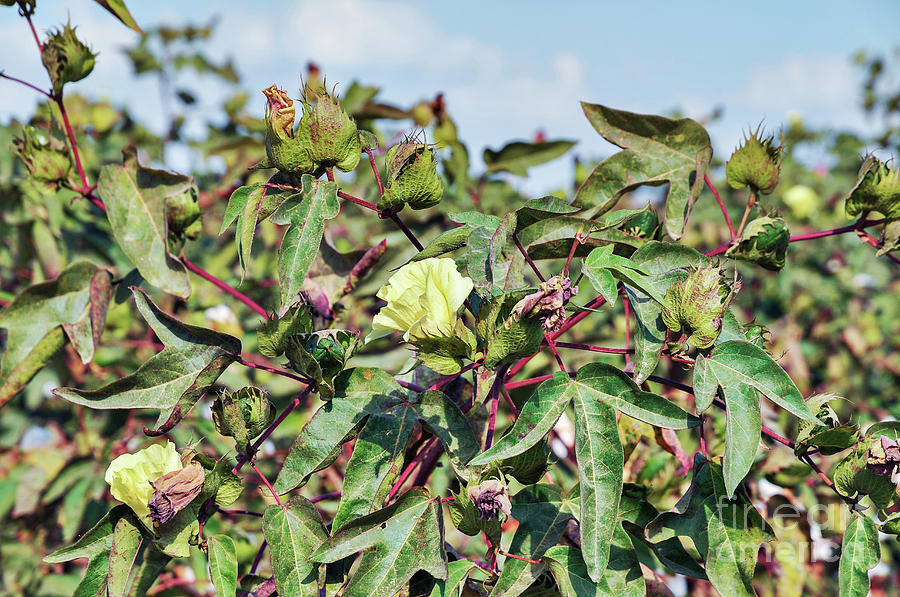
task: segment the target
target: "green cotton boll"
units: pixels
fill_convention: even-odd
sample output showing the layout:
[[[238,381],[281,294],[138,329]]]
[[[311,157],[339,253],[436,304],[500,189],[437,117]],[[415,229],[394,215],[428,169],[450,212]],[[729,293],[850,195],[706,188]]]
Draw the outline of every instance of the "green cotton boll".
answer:
[[[93,69],[97,55],[76,37],[74,29],[68,22],[62,31],[58,30],[54,31],[44,43],[42,50],[42,61],[49,74],[55,94],[59,94],[66,83],[78,81],[88,76]]]
[[[304,112],[299,124],[297,138],[302,146],[308,153],[316,169],[333,167],[345,172],[354,170],[361,159],[362,147],[355,122],[342,108],[338,100],[326,92],[303,104]]]
[[[671,332],[688,334],[687,342],[692,346],[701,349],[711,347],[720,334],[724,315],[733,296],[740,288],[740,282],[726,279],[720,266],[692,268],[684,279],[671,285],[664,295],[663,322]]]
[[[275,407],[270,402],[265,392],[257,387],[248,386],[232,392],[225,392],[216,399],[212,406],[212,414],[214,423],[218,432],[224,436],[234,437],[239,447],[246,446],[252,439],[258,436],[275,420]]]
[[[539,320],[533,319],[525,319],[511,322],[508,328],[502,323],[497,326],[496,335],[488,344],[484,364],[487,369],[495,370],[504,365],[509,365],[521,358],[530,356],[539,350],[541,342],[544,336],[544,331]]]
[[[774,271],[780,270],[784,267],[786,254],[790,241],[790,232],[785,222],[780,218],[767,216],[755,219],[747,225],[739,242],[728,249],[726,256],[732,258],[755,263],[764,268]]]
[[[873,156],[869,156],[864,162],[859,172],[857,183],[847,197],[845,207],[848,215],[854,217],[870,211],[876,211],[884,215],[887,220],[900,219],[900,168],[891,169],[886,163],[882,162]]]
[[[64,144],[57,142],[44,132],[26,125],[23,129],[23,138],[17,138],[13,140],[13,148],[23,161],[31,176],[40,181],[47,182],[56,182],[65,179],[71,169],[71,163],[69,151]]]
[[[432,148],[424,144],[403,143],[391,147],[385,159],[387,170],[384,193],[377,206],[382,211],[402,209],[404,205],[408,205],[413,209],[424,209],[435,206],[441,201],[443,194],[443,184],[436,170],[437,161]]]
[[[771,194],[777,185],[780,173],[780,165],[782,154],[782,147],[774,145],[774,136],[760,138],[758,129],[749,135],[726,164],[726,180],[732,188],[740,189],[748,185],[752,190],[765,194]]]
[[[284,172],[300,174],[307,173],[312,173],[315,169],[309,149],[294,135],[295,103],[284,90],[279,89],[275,84],[261,91],[267,98],[266,116],[265,114],[266,134],[265,143],[267,156],[271,165]]]

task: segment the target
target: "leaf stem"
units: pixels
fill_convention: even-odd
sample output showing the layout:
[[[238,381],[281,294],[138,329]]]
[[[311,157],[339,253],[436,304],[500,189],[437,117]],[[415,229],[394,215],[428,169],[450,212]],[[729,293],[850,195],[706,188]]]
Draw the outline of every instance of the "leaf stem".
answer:
[[[704,178],[706,184],[711,191],[719,206],[729,230],[732,241],[736,239],[737,237],[733,226],[726,208],[716,188],[707,174]]]
[[[31,31],[36,44],[40,53],[44,52],[43,51],[43,45],[39,38],[31,17],[33,13],[33,7],[31,11],[27,10],[20,9],[20,13],[27,21]]]
[[[269,318],[268,312],[261,306],[252,299],[218,278],[214,276],[192,262],[186,257],[182,256],[181,260],[185,267],[202,278],[210,282],[220,289],[243,303],[253,311],[265,319]]]
[[[486,436],[484,450],[488,450],[491,446],[493,441],[501,387],[504,383],[508,366],[502,366],[496,371],[494,381],[491,387],[490,395],[491,407]]]
[[[437,441],[436,436],[428,440],[410,462],[395,482],[390,491],[387,498],[388,501],[392,500],[396,495],[403,484],[411,474],[416,467],[423,461],[427,453]]]
[[[525,260],[530,267],[540,280],[542,282],[546,282],[546,280],[532,259],[527,252],[526,248],[522,244],[515,232],[512,237],[517,248],[523,256]]]
[[[755,189],[751,188],[747,203],[740,224],[736,233],[732,240],[738,240],[741,236],[748,219],[750,212],[756,203],[757,197]]]
[[[283,508],[283,505],[278,495],[267,478],[260,470],[255,463],[251,460],[250,465],[260,478],[268,489],[278,505]]]
[[[89,182],[82,164],[73,128],[71,126],[69,118],[64,103],[62,93],[49,96],[56,102],[63,120],[64,126],[82,186],[81,193],[86,195],[90,186]]]
[[[26,86],[50,99],[53,99],[53,96],[48,92],[28,82],[18,78],[8,75],[4,73],[0,72],[0,77]]]
[[[249,368],[253,368],[266,371],[270,373],[293,379],[302,383],[311,384],[313,380],[309,378],[294,374],[288,371],[257,363],[247,360],[242,357],[238,357],[236,361],[238,363]]]
[[[379,196],[383,196],[384,191],[378,170],[375,161],[374,153],[370,150],[366,151],[379,191]]]
[[[862,230],[856,230],[857,233],[861,240],[867,243],[876,248],[880,248],[880,243],[873,236]],[[898,264],[900,264],[900,260],[889,252],[884,255],[893,261]]]
[[[378,212],[377,206],[373,203],[366,201],[344,192],[339,190],[337,194],[340,198],[344,199],[358,205],[371,210]]]

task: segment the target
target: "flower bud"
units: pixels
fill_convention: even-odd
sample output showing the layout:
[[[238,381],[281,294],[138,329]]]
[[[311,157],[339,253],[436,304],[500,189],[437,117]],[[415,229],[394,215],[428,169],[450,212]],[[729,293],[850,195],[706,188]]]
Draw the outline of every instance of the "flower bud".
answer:
[[[425,101],[421,101],[413,107],[411,111],[411,117],[415,124],[420,127],[425,127],[429,125],[434,118],[434,112],[430,102]]]
[[[336,98],[326,92],[322,92],[311,99],[308,95],[304,107],[304,113],[300,121],[297,135],[298,139],[309,154],[316,169],[335,167],[345,172],[355,169],[360,159],[362,150],[356,125],[350,116],[345,112]]]
[[[46,182],[58,182],[66,177],[71,168],[71,163],[68,150],[63,144],[57,142],[42,131],[30,126],[24,126],[22,139],[17,138],[12,141],[15,152],[20,156],[29,172],[36,179]]]
[[[443,184],[436,170],[436,160],[433,148],[423,144],[406,142],[391,147],[386,156],[386,164],[387,172],[384,193],[378,204],[379,210],[384,211],[392,210],[399,211],[407,204],[413,209],[424,209],[439,204],[443,194]]]
[[[501,512],[509,517],[511,510],[511,503],[508,496],[508,490],[507,486],[497,479],[488,479],[477,485],[470,486],[467,491],[469,498],[474,504],[478,512],[478,518],[484,520],[489,520],[495,518]]]
[[[239,448],[243,448],[254,438],[258,436],[271,424],[275,417],[275,408],[269,401],[264,391],[251,385],[232,392],[224,392],[213,402],[212,411],[213,420],[217,430],[224,436],[234,437]]]
[[[660,227],[660,222],[656,212],[652,209],[646,209],[627,219],[620,227],[624,232],[636,237],[646,239],[653,239]]]
[[[753,190],[765,194],[770,194],[775,188],[778,182],[780,171],[780,165],[783,147],[774,145],[774,136],[760,138],[758,128],[756,132],[751,132],[749,137],[745,137],[745,141],[734,153],[726,165],[726,179],[732,188],[738,189],[748,186]]]
[[[745,228],[739,241],[728,249],[725,256],[755,263],[766,269],[777,271],[784,267],[786,254],[790,241],[790,231],[782,218],[765,216],[751,221]]]
[[[78,81],[88,76],[94,67],[96,55],[83,43],[76,37],[74,28],[67,23],[62,31],[57,30],[50,35],[49,39],[44,42],[42,50],[42,61],[49,74],[55,94],[59,94],[66,83]]]
[[[664,324],[673,332],[686,334],[688,343],[697,348],[709,348],[720,335],[724,315],[733,296],[740,289],[740,281],[726,279],[722,268],[718,266],[706,267],[692,268],[684,279],[671,285],[666,291],[662,316]]]
[[[869,156],[864,162],[859,172],[857,184],[851,191],[846,200],[846,211],[848,215],[854,216],[871,211],[876,211],[882,214],[888,220],[900,219],[900,168],[891,169],[886,163],[882,162],[873,156]]]
[[[301,173],[310,173],[315,169],[309,151],[294,134],[295,104],[285,91],[273,85],[262,91],[268,101],[266,111],[266,152],[271,165],[284,172]]]

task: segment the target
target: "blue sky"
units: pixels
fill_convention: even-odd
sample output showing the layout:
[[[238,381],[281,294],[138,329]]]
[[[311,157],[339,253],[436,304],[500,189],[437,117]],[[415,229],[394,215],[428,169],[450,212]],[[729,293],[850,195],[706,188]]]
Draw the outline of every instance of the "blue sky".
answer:
[[[861,130],[873,128],[858,106],[860,74],[851,63],[851,55],[861,49],[888,55],[899,43],[900,4],[892,0],[847,3],[835,1],[673,2],[473,2],[427,2],[348,0],[285,2],[132,0],[129,5],[137,21],[146,28],[161,23],[205,22],[215,13],[220,21],[210,49],[210,57],[233,57],[258,110],[263,111],[263,96],[256,92],[274,82],[294,92],[309,60],[317,61],[332,84],[347,85],[354,79],[381,86],[382,98],[406,105],[442,92],[463,136],[476,156],[484,146],[498,147],[508,140],[530,138],[540,128],[550,137],[579,140],[575,152],[586,156],[607,154],[613,149],[595,134],[579,110],[580,99],[638,112],[663,112],[676,108],[697,119],[706,116],[717,106],[724,108],[724,117],[708,126],[718,155],[726,155],[738,141],[741,131],[760,122],[777,129],[788,114],[798,114],[811,123]],[[137,37],[90,0],[68,1],[40,0],[35,21],[41,31],[60,24],[70,15],[81,36],[100,52],[95,73],[72,90],[128,104],[158,126],[162,121],[158,90],[153,79],[135,80],[118,48],[133,44]],[[46,79],[24,22],[10,8],[0,10],[0,70],[40,83]],[[28,115],[36,99],[30,91],[3,81],[0,96],[0,120]],[[570,176],[571,162],[560,160],[535,170],[531,188],[563,183]],[[208,84],[202,103],[213,105],[226,89]],[[173,167],[184,157],[172,155]]]

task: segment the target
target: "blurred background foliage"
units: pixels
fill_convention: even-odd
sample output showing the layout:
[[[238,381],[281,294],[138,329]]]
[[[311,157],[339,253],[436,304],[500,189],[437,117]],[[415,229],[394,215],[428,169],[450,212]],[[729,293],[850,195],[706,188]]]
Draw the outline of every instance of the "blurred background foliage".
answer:
[[[153,420],[142,412],[88,411],[49,395],[59,385],[91,388],[132,372],[157,350],[136,312],[126,287],[143,283],[108,233],[108,224],[89,203],[67,189],[29,179],[19,158],[9,150],[0,153],[0,305],[6,305],[24,286],[53,278],[78,256],[116,265],[117,291],[95,359],[84,366],[69,345],[2,411],[0,434],[0,593],[14,595],[69,595],[83,572],[80,567],[42,564],[41,557],[95,524],[111,502],[102,474],[112,457],[147,444],[141,429]],[[277,307],[277,283],[272,279],[280,230],[274,225],[261,226],[243,284],[231,233],[217,235],[228,196],[240,185],[266,180],[270,171],[249,169],[264,156],[262,113],[250,109],[258,92],[242,88],[235,67],[203,53],[214,24],[150,29],[137,45],[124,50],[139,77],[155,77],[170,124],[164,136],[152,134],[128,108],[71,94],[64,99],[90,180],[96,180],[101,164],[119,161],[122,147],[136,145],[145,164],[163,168],[167,147],[178,147],[187,155],[199,187],[204,233],[185,247],[186,255],[272,311]],[[900,415],[900,279],[897,266],[850,234],[790,244],[786,266],[780,274],[738,263],[744,285],[736,300],[744,319],[769,328],[768,347],[805,395],[828,391],[847,398],[836,407],[842,419],[864,423]],[[779,187],[762,201],[762,211],[781,214],[794,235],[848,225],[842,200],[855,182],[862,155],[877,148],[895,156],[900,142],[900,90],[883,84],[898,67],[898,57],[860,54],[856,60],[866,77],[859,96],[865,110],[883,119],[882,132],[868,139],[848,131],[811,129],[799,118],[766,126],[782,131],[785,155]],[[511,183],[528,169],[503,163],[502,157],[485,155],[488,172],[471,172],[465,130],[456,131],[452,106],[432,90],[422,90],[422,102],[400,107],[379,101],[377,82],[341,82],[341,103],[385,148],[407,135],[423,135],[438,146],[446,188],[442,208],[403,213],[406,221],[425,242],[453,225],[445,214],[476,209],[501,216],[526,201]],[[387,238],[388,253],[353,293],[339,298],[336,315],[347,328],[366,330],[378,306],[373,295],[382,281],[412,254],[400,231],[348,202],[331,225],[305,290],[334,299],[361,253]],[[690,432],[662,439],[623,416],[620,426],[630,455],[625,480],[653,484],[655,497],[670,506],[682,493],[687,480],[675,455],[698,448]],[[161,307],[183,320],[240,336],[246,353],[254,353],[259,317],[203,280],[192,278],[193,294],[185,301],[153,291]],[[760,458],[754,477],[783,488],[768,504],[770,511],[782,500],[808,507],[835,501],[786,450],[774,450]],[[771,560],[758,570],[758,588],[771,594],[833,594],[835,563],[788,569]],[[708,189],[695,205],[683,242],[704,252],[729,240],[720,212]],[[565,339],[597,345],[623,347],[627,323],[620,305],[592,315]],[[234,451],[233,442],[214,433],[206,399],[170,435],[180,446],[197,442],[219,455]],[[207,593],[205,557],[178,563],[151,592],[160,595],[195,595]],[[296,388],[290,381],[262,371],[232,367],[217,382],[232,389],[253,383],[268,389],[278,407],[286,403]],[[243,567],[253,560],[262,538],[256,520],[228,516],[209,521],[209,534],[228,519]],[[9,148],[26,123],[64,141],[53,102],[44,102],[28,123],[13,121],[0,124],[0,146]],[[367,345],[353,362],[400,372],[409,352],[385,340]],[[713,178],[733,219],[741,213],[747,196],[724,185],[724,162],[732,148],[716,147]],[[293,412],[264,447],[266,454],[283,454],[310,412]],[[602,155],[572,155],[557,158],[575,160],[575,180],[551,194],[568,200]],[[363,167],[341,185],[361,199],[378,200],[372,171]],[[874,593],[899,584],[896,541],[883,555],[890,568],[876,571]],[[232,96],[221,106],[211,107],[201,102],[203,83],[211,77],[234,87]],[[665,186],[623,196],[619,207],[662,207]],[[624,356],[566,351],[572,367],[601,359],[622,367]],[[768,410],[763,422],[791,438],[797,434],[787,413]],[[326,473],[303,489],[310,496],[332,491],[339,482]],[[182,127],[189,116],[206,119],[206,137],[187,139]],[[265,494],[248,489],[237,507],[260,511]],[[332,86],[312,63],[302,78],[306,86]],[[521,376],[544,374],[550,361],[544,353],[532,361]],[[685,378],[677,363],[664,358],[657,373],[675,379]],[[782,541],[808,541],[814,531],[800,527],[801,538],[786,532]],[[459,381],[449,391],[463,395],[474,391],[471,381]],[[655,385],[653,390],[685,403],[689,396]],[[439,467],[433,487],[438,491],[452,476]],[[563,260],[538,262],[545,272],[560,272]],[[721,429],[715,429],[710,450],[720,451]],[[704,594],[713,590],[697,580],[691,594]],[[520,406],[531,391],[512,392]],[[452,545],[481,540],[458,536]],[[333,514],[334,503],[322,502],[322,510]],[[818,530],[820,537],[843,530]],[[171,579],[200,579],[184,585]]]

